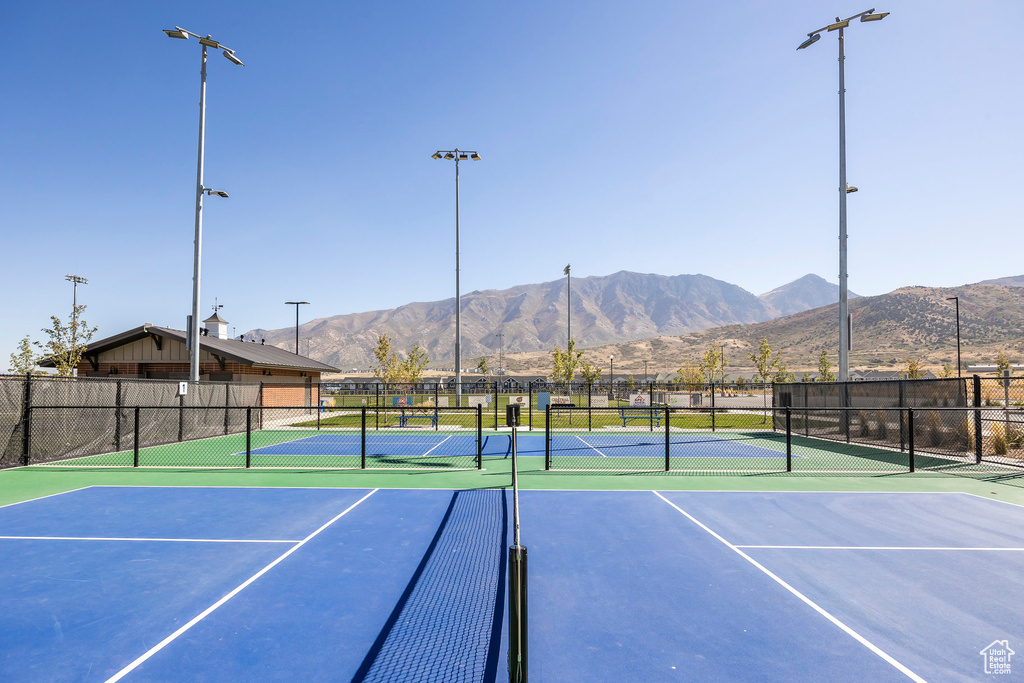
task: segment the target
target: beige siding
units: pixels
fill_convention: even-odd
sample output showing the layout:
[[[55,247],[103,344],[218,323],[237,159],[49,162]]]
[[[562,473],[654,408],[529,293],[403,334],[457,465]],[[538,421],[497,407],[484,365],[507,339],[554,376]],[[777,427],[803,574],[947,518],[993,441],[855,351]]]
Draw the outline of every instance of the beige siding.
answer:
[[[99,354],[99,362],[108,362],[112,363],[123,362],[189,362],[189,355],[183,343],[163,338],[162,349],[158,349],[156,343],[150,336],[115,348]],[[201,362],[215,362],[214,358],[205,349],[201,355]]]

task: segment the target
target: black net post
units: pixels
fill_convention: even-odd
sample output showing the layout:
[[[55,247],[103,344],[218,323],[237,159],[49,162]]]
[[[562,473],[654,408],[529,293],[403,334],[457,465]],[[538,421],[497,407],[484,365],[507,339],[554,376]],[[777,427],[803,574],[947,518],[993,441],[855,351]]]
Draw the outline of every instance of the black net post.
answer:
[[[499,425],[499,419],[498,396],[498,382],[499,381],[495,380],[494,385],[494,391],[493,395],[494,399],[494,429],[497,430]]]
[[[119,378],[116,383],[115,404],[115,425],[114,444],[116,453],[121,451],[122,433],[122,382]]]
[[[716,431],[715,402],[714,382],[711,384],[710,401],[711,431],[714,432]]]
[[[482,428],[482,403],[477,403],[476,409],[477,431],[477,437],[476,441],[477,447],[477,469],[482,471],[482,447],[483,443]]]
[[[251,407],[246,407],[246,447],[245,466],[247,469],[251,467],[251,446],[252,424],[252,411]]]
[[[903,452],[906,448],[906,440],[904,416],[903,410],[905,406],[905,397],[904,380],[898,380],[898,409],[900,437],[900,451]]]
[[[981,412],[980,410],[974,410],[974,417],[975,451],[976,464],[981,464],[983,449],[983,442]],[[973,404],[975,408],[980,408],[982,404],[981,391],[981,380],[979,375],[975,374],[973,377]]]
[[[528,381],[528,409],[529,431],[532,431],[532,406],[533,402],[532,398],[533,396],[532,381]]]
[[[907,408],[908,439],[909,471],[914,473],[915,469],[915,459],[914,436],[914,413],[913,408]]]
[[[140,451],[140,418],[141,408],[137,405],[134,409],[133,442],[133,467],[139,467]]]
[[[549,403],[545,408],[545,470],[550,470],[551,452],[551,408]]]
[[[786,450],[786,472],[792,472],[792,440],[791,417],[791,409],[788,405],[785,409]]]
[[[664,406],[665,436],[665,471],[670,472],[670,409],[668,405]]]
[[[366,406],[362,406],[361,411],[361,463],[360,468],[364,470],[366,469],[366,413],[367,410]]]
[[[528,683],[527,671],[527,548],[514,545],[509,548],[509,635],[508,670],[510,683]]]
[[[22,424],[23,429],[22,434],[22,464],[27,467],[30,464],[32,411],[32,396],[31,392],[32,382],[32,378],[31,373],[27,373],[24,389],[23,401]]]
[[[178,425],[178,442],[182,442],[184,439],[184,414],[185,412],[184,407],[185,399],[184,395],[179,396]]]

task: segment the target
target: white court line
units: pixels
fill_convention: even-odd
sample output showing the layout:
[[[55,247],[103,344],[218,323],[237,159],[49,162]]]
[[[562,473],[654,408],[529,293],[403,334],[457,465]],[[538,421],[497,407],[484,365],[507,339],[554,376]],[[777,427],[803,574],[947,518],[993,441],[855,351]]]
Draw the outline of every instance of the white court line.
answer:
[[[373,489],[357,501],[302,540],[205,610],[175,631],[159,643],[111,677],[105,683],[114,683],[120,680],[197,623],[214,611],[316,536],[379,490]]]
[[[821,615],[887,662],[903,673],[912,680],[918,683],[926,683],[926,681],[894,658],[879,648],[828,612],[762,565],[701,522],[656,491],[651,491],[657,496],[702,529],[739,555]]]
[[[603,457],[610,457],[605,454],[592,445],[587,442],[577,435],[573,435],[583,443],[589,448],[593,450]]]
[[[939,551],[1024,551],[1024,547],[924,547],[902,546],[824,546],[802,545],[735,545],[734,548],[757,549],[799,549],[822,550],[876,550],[891,551],[916,550]]]
[[[138,542],[143,541],[164,542],[213,543],[275,543],[298,544],[300,540],[254,539],[213,539],[191,538],[156,538],[134,537],[79,537],[57,536],[22,536],[0,535],[0,540],[43,540],[66,541],[127,541]]]
[[[49,498],[69,493],[80,491],[93,487],[94,485],[83,486],[78,488],[46,495],[35,498],[27,499],[22,501],[18,501],[2,505],[0,505],[0,509],[38,500]]]
[[[451,435],[446,438],[424,453],[419,457],[424,457],[430,454],[434,450],[439,447],[455,435]]]

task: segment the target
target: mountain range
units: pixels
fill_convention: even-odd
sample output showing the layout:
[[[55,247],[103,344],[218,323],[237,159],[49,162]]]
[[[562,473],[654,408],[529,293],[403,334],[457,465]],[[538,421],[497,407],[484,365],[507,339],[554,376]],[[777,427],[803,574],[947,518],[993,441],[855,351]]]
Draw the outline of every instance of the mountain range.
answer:
[[[838,301],[838,286],[812,274],[757,296],[738,286],[699,273],[669,276],[622,271],[609,275],[572,279],[572,334],[582,349],[663,336],[676,336],[724,326],[761,323]],[[372,349],[380,333],[390,334],[397,349],[406,352],[416,343],[427,350],[433,368],[453,365],[454,329],[454,297],[443,301],[410,303],[394,309],[331,316],[300,324],[299,337],[309,338],[309,356],[347,370],[352,368],[367,369],[372,363]],[[506,354],[545,352],[566,342],[566,296],[564,279],[549,282],[516,286],[505,290],[477,290],[462,296],[462,352],[464,368],[474,366],[478,357],[496,354],[502,345]],[[294,327],[273,330],[257,329],[245,334],[284,348],[294,345]]]

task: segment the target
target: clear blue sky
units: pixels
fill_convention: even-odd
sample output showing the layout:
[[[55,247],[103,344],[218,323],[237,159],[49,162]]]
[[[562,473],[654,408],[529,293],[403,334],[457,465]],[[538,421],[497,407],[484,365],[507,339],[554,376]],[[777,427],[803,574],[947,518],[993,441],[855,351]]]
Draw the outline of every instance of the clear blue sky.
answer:
[[[462,164],[462,292],[557,279],[568,261],[579,277],[628,270],[666,274],[701,273],[762,293],[812,271],[837,282],[837,34],[796,52],[807,32],[870,7],[844,2],[465,2],[57,2],[10,5],[0,46],[0,190],[3,245],[0,369],[23,335],[39,339],[50,314],[70,314],[70,272],[90,278],[78,295],[102,337],[148,322],[181,328],[190,309],[200,48],[196,41],[169,40],[160,30],[178,25],[224,42],[246,62],[244,69],[211,52],[207,101],[206,185],[230,191],[231,198],[207,200],[204,230],[202,317],[217,296],[236,331],[293,325],[294,311],[284,300],[306,299],[302,320],[445,298],[454,295],[454,168],[429,156],[438,148],[478,149],[484,161]],[[847,30],[848,179],[861,190],[849,198],[850,289],[869,296],[907,285],[951,286],[1024,272],[1018,247],[1024,213],[1021,127],[1024,2],[889,0],[887,19]]]

